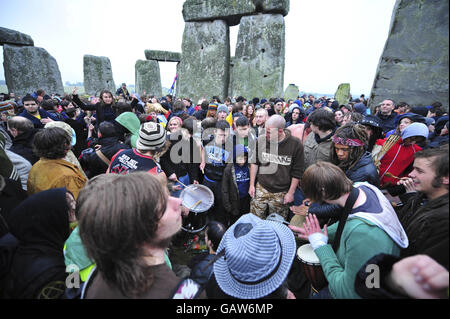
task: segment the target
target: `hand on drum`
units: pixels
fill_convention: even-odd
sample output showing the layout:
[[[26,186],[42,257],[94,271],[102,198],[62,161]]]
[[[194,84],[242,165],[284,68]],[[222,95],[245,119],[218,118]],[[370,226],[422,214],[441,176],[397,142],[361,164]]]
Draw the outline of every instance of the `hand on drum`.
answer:
[[[297,215],[306,216],[308,212],[309,206],[309,200],[307,199],[305,199],[300,206],[291,206],[290,209],[293,213]]]
[[[314,233],[322,233],[319,222],[317,218],[314,214],[310,214],[306,216],[306,221],[303,225],[304,227],[302,228],[290,225],[288,227],[295,232],[298,233],[298,237],[302,239],[307,240],[310,235]],[[328,237],[327,226],[328,225],[324,225],[324,232],[323,230],[324,235]]]

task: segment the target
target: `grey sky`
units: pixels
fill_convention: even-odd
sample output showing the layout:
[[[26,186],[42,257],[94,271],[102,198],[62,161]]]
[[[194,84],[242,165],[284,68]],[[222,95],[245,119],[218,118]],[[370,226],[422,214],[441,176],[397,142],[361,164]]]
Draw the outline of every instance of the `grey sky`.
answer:
[[[32,37],[36,46],[45,48],[57,61],[62,75],[62,80],[73,82],[83,81],[83,54],[89,54],[110,57],[114,79],[117,86],[124,82],[134,84],[134,66],[137,59],[145,59],[144,49],[175,51],[180,52],[184,25],[182,10],[183,0],[1,0],[0,26],[26,33]],[[286,17],[286,46],[285,87],[291,83],[297,84],[302,91],[334,94],[339,84],[346,82],[350,83],[352,94],[370,93],[377,66],[388,35],[390,21],[395,0],[290,0],[290,13]],[[160,63],[162,83],[163,87],[170,87],[175,75],[175,63]],[[231,54],[233,57],[238,30],[237,26],[230,29],[231,45]],[[1,53],[0,60],[0,79],[4,79],[3,58]]]

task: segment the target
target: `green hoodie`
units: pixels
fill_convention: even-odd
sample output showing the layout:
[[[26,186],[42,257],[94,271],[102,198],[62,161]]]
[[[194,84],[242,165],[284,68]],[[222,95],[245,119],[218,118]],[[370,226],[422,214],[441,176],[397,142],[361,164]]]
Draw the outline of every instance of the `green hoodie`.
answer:
[[[136,142],[139,136],[139,131],[141,124],[139,119],[134,113],[130,112],[125,112],[121,114],[114,120],[118,123],[124,127],[132,134],[131,139],[131,144],[133,148],[136,148]]]

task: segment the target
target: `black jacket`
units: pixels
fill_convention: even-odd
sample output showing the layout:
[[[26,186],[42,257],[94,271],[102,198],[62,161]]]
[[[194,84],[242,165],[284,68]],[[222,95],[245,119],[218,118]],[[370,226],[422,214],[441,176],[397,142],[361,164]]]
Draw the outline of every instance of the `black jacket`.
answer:
[[[104,104],[101,102],[99,102],[94,105],[87,105],[82,102],[79,98],[78,95],[73,95],[73,101],[83,110],[95,111],[95,119],[96,117],[95,127],[98,128],[98,127],[103,121],[107,120],[105,113],[106,110],[114,114],[114,118],[116,117],[114,111],[112,107],[112,105],[108,105]]]
[[[10,233],[17,239],[16,243],[11,237],[6,241],[0,240],[0,260],[6,260],[8,269],[0,287],[1,297],[11,299],[35,299],[45,285],[56,281],[61,282],[59,293],[53,290],[46,292],[54,295],[49,298],[59,298],[64,291],[65,281],[67,275],[63,252],[63,246],[70,234],[68,212],[68,207],[65,188],[56,188],[37,193],[29,197],[12,211],[9,219]]]
[[[449,263],[449,253],[448,249],[449,235],[449,193],[427,202],[425,195],[420,192],[411,197],[398,214],[401,223],[409,239],[409,246],[401,252],[401,257],[406,257],[418,254],[424,254],[428,255],[435,260],[448,269]],[[444,244],[447,243],[447,250],[440,250],[435,248]]]
[[[38,129],[34,129],[27,132],[20,134],[13,139],[12,144],[10,151],[20,155],[29,161],[33,166],[39,159],[33,152],[32,144],[34,136],[39,130]]]
[[[196,119],[201,121],[206,118],[207,112],[207,110],[205,110],[201,109],[201,110],[195,112],[193,115]]]
[[[239,215],[240,211],[241,211],[240,206],[240,200],[238,187],[236,181],[234,163],[229,163],[224,170],[222,180],[222,196],[223,203],[225,210],[235,216]]]
[[[77,120],[71,119],[70,118],[65,120],[66,123],[70,125],[75,132],[76,136],[76,143],[72,150],[77,158],[80,156],[82,151],[88,147],[86,139],[87,139],[88,131],[86,125]]]
[[[391,115],[388,116],[382,115],[380,112],[375,115],[381,120],[381,125],[383,133],[384,134],[389,131],[395,129],[395,123],[396,113],[392,112]]]
[[[201,159],[201,151],[192,137],[188,140],[182,139],[180,134],[173,133],[169,135],[169,140],[171,143],[170,148],[160,157],[160,164],[162,169],[168,177],[174,173],[179,178],[188,174],[191,184],[194,180],[199,181],[200,176],[199,171],[199,166]],[[171,157],[172,150],[174,146],[178,148],[178,159]],[[186,150],[186,154],[182,152]]]
[[[345,172],[347,177],[354,182],[367,182],[379,188],[379,176],[376,168],[374,164],[370,153],[366,152],[361,158],[355,165],[355,166]]]
[[[96,150],[93,148],[88,148],[82,152],[80,158],[79,156],[79,161],[88,178],[91,178],[98,175],[105,173],[108,169],[108,165],[96,154]],[[119,141],[117,137],[108,137],[104,138],[100,138],[97,145],[101,145],[100,151],[110,160],[116,153],[122,149],[129,149],[129,146]]]

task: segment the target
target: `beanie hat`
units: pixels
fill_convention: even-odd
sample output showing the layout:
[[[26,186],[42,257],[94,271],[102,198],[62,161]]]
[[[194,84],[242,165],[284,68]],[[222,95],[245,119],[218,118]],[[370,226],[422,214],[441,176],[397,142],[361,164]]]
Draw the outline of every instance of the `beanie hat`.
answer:
[[[363,115],[366,114],[366,109],[367,109],[364,103],[360,102],[362,103],[356,103],[354,106],[354,110],[359,113]]]
[[[422,123],[414,122],[408,126],[402,131],[401,136],[402,140],[404,140],[407,138],[414,136],[421,136],[425,138],[425,139],[428,138],[429,131],[427,126],[426,125]]]
[[[217,109],[217,113],[224,112],[226,112],[228,116],[229,111],[227,106],[224,104],[220,104],[222,105],[219,105]]]
[[[208,107],[208,110],[216,110],[217,112],[218,104],[214,103],[210,103]]]
[[[155,150],[165,145],[166,139],[166,132],[163,127],[159,124],[154,122],[146,122],[141,125],[139,131],[139,137],[136,142],[136,148],[140,150]]]

